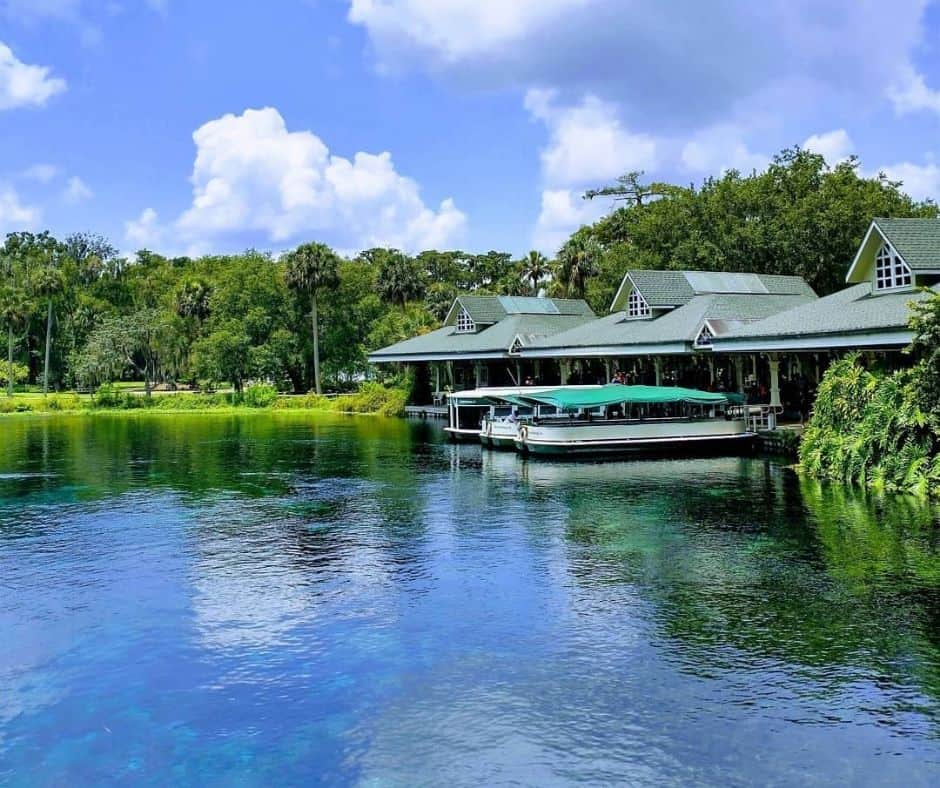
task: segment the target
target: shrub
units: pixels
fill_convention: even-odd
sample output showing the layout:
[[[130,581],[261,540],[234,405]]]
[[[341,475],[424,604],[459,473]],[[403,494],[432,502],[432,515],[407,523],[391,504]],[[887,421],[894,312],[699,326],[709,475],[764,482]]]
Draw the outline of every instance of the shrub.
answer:
[[[29,370],[27,365],[16,362],[13,363],[13,381],[15,385],[20,385],[26,383],[29,377]],[[8,368],[8,364],[6,360],[0,361],[0,386],[7,386],[9,381]]]
[[[92,403],[95,408],[119,408],[123,407],[125,399],[125,395],[121,392],[111,383],[105,383],[100,386],[92,396]]]
[[[52,394],[43,403],[43,407],[47,410],[56,412],[65,411],[73,411],[80,410],[82,406],[80,398],[74,394]]]
[[[249,407],[258,408],[263,408],[270,407],[278,398],[278,394],[277,390],[274,386],[267,384],[256,384],[248,387],[243,393],[242,398],[243,404]]]

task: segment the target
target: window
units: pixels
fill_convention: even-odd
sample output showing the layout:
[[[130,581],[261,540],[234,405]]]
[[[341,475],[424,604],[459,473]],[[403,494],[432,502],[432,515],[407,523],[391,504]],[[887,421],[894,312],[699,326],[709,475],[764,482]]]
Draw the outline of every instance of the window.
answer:
[[[707,325],[703,325],[694,342],[695,347],[703,348],[706,347],[711,347],[714,335]]]
[[[628,317],[634,318],[650,316],[651,312],[649,305],[635,286],[631,291],[628,301]]]
[[[476,328],[474,322],[466,309],[462,307],[456,322],[456,333],[474,333]]]
[[[516,336],[510,348],[509,352],[512,354],[518,354],[523,348],[523,344],[519,336]]]
[[[912,285],[912,275],[910,270],[904,262],[887,242],[883,242],[876,256],[876,275],[875,282],[877,290],[906,287]]]

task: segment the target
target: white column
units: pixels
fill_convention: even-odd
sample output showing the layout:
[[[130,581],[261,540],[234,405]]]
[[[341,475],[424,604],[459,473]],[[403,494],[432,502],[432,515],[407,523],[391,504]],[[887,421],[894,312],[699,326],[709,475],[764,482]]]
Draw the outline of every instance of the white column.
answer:
[[[758,377],[758,359],[757,354],[751,354],[752,368],[752,376],[756,383]]]
[[[482,372],[482,366],[480,362],[474,362],[474,368],[475,388],[480,388],[481,384]]]
[[[779,374],[780,361],[776,354],[769,355],[770,381],[770,406],[781,406]]]
[[[435,377],[435,392],[441,392],[441,367],[440,363],[434,363]]]
[[[606,376],[606,382],[610,382],[612,378],[612,363],[610,359],[604,361]]]
[[[713,386],[715,382],[715,369],[714,358],[709,355],[708,360],[710,381]]]
[[[559,361],[561,385],[567,385],[570,372],[570,361],[563,359]]]
[[[515,362],[516,382],[517,387],[522,385],[521,366],[518,360]]]
[[[662,386],[662,358],[658,356],[654,358],[655,380],[655,386]]]

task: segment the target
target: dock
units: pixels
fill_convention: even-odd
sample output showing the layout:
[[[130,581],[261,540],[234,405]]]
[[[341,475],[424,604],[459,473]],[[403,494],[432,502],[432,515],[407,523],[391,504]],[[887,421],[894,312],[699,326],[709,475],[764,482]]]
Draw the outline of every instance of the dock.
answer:
[[[412,418],[429,419],[441,419],[446,420],[448,417],[448,408],[444,405],[407,405],[405,408],[405,415]]]

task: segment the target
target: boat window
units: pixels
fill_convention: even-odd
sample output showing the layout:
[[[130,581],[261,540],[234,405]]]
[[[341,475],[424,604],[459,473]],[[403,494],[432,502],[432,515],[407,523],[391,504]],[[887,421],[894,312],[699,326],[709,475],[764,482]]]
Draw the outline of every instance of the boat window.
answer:
[[[906,287],[912,285],[912,276],[911,271],[889,243],[884,242],[876,255],[876,274],[875,283],[878,290]]]

